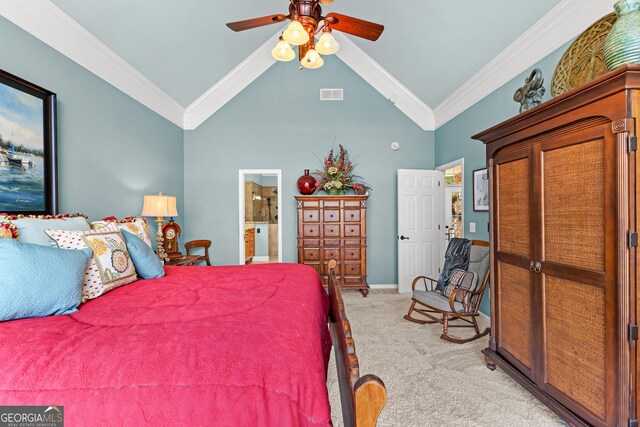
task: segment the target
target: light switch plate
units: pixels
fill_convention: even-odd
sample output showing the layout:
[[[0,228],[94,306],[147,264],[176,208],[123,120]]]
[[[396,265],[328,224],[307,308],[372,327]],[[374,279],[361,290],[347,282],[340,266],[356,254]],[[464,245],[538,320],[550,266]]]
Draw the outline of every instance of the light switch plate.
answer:
[[[475,222],[471,222],[470,224],[469,222],[469,231],[473,233],[477,232],[476,231],[476,224]]]

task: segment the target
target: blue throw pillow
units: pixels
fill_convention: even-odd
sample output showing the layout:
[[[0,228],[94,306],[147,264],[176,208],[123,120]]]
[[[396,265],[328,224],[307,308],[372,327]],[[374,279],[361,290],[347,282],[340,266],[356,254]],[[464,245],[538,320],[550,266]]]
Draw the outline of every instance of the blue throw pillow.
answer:
[[[57,248],[56,242],[45,233],[45,229],[62,230],[76,230],[83,231],[90,230],[90,225],[84,217],[71,217],[69,218],[50,219],[32,218],[22,218],[10,221],[17,227],[19,233],[18,240],[23,243],[35,244]]]
[[[134,264],[137,274],[144,279],[158,278],[163,277],[165,273],[162,263],[152,249],[145,242],[135,235],[122,229],[120,229],[126,243],[127,249]]]
[[[4,321],[30,317],[39,317],[74,313],[80,303],[85,272],[91,259],[92,253],[91,249],[77,250],[68,250],[24,243],[9,239],[0,239],[0,321]]]

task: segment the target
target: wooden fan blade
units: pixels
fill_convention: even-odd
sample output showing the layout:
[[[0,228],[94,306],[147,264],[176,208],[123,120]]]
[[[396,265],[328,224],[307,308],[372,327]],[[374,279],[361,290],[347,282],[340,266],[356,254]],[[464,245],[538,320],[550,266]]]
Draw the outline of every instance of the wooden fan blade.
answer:
[[[330,4],[335,0],[319,0],[319,3],[322,5],[326,5]]]
[[[329,23],[330,28],[336,30],[350,34],[373,41],[376,41],[380,36],[384,30],[384,26],[379,24],[335,13],[330,13],[325,17],[325,21]]]
[[[237,32],[277,23],[288,19],[288,16],[281,14],[276,14],[267,16],[229,23],[225,24],[231,29]]]

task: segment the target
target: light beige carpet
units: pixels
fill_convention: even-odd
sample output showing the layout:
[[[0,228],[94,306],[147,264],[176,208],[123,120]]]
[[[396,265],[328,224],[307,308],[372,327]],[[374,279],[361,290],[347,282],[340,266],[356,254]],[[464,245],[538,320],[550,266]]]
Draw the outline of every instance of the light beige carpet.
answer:
[[[440,325],[419,325],[402,319],[410,304],[410,294],[400,295],[390,291],[373,291],[364,299],[359,293],[345,292],[344,297],[347,315],[350,320],[360,363],[360,374],[376,374],[383,380],[387,388],[388,400],[378,422],[379,427],[440,426],[559,426],[565,424],[514,381],[498,368],[494,372],[486,368],[481,350],[487,346],[488,337],[461,345],[448,343],[439,338],[442,329]],[[328,383],[334,426],[343,426],[334,358],[332,353]],[[452,333],[461,336],[472,334],[472,328],[454,328]]]

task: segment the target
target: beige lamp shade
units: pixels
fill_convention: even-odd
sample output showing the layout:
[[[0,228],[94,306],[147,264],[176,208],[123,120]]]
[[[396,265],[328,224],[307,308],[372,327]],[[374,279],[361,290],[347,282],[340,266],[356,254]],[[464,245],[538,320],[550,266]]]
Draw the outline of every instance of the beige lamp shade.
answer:
[[[161,191],[158,195],[145,195],[143,207],[141,215],[149,217],[174,217],[178,216],[176,200],[176,196],[164,196]]]
[[[322,67],[324,63],[324,61],[315,49],[310,49],[302,60],[301,63],[302,66],[309,69],[316,69]]]
[[[335,54],[339,50],[340,46],[330,31],[324,31],[321,36],[316,46],[316,51],[320,54],[324,55],[328,55]]]
[[[276,46],[272,51],[272,56],[276,59],[280,61],[287,62],[292,60],[296,57],[295,53],[289,44],[285,40],[280,40]]]
[[[282,35],[285,41],[292,45],[301,45],[305,44],[309,41],[310,37],[308,33],[301,23],[297,20],[292,20],[292,21]]]

